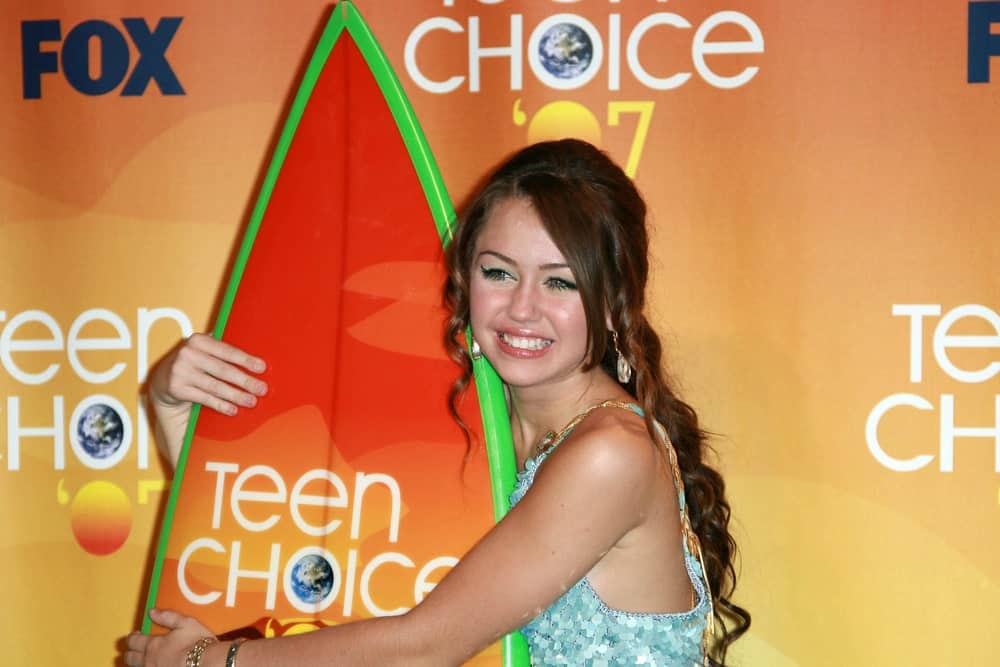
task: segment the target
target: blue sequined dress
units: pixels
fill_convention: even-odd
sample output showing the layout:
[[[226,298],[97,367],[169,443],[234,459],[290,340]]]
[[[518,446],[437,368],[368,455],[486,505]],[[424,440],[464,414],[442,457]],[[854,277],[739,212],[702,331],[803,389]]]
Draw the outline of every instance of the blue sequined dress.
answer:
[[[682,539],[686,568],[696,595],[696,603],[690,611],[675,613],[644,613],[614,609],[605,604],[584,577],[538,616],[520,630],[529,644],[533,666],[564,665],[604,667],[627,665],[643,665],[661,667],[687,667],[704,664],[703,640],[711,605],[701,564],[688,539]],[[525,470],[519,473],[510,499],[512,507],[522,499],[530,487],[538,469],[545,459],[571,431],[570,426],[537,457],[526,460]],[[675,485],[678,495],[682,526],[686,525],[684,489],[676,483],[679,473],[675,473]],[[625,407],[642,416],[641,408],[632,404],[608,402],[595,407]]]

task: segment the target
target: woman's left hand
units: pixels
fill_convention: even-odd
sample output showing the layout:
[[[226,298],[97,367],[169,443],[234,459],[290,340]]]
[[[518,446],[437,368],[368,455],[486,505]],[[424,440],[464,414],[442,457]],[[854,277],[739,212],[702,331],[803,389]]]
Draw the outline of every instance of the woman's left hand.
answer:
[[[153,622],[170,630],[166,635],[146,635],[136,631],[127,636],[127,649],[123,659],[127,667],[183,667],[186,661],[187,653],[199,639],[214,634],[195,618],[186,616],[174,611],[153,609],[149,613]]]

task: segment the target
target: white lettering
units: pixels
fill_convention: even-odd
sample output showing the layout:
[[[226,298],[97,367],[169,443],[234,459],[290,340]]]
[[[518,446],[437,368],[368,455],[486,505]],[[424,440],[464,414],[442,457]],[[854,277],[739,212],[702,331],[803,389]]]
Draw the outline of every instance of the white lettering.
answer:
[[[27,310],[13,317],[0,334],[0,361],[7,373],[23,384],[34,385],[43,384],[51,379],[59,369],[59,364],[52,363],[40,372],[33,373],[22,370],[14,361],[12,352],[59,351],[63,349],[63,336],[58,324],[52,316],[40,310]],[[51,336],[44,339],[14,340],[14,336],[18,328],[29,322],[41,324]]]
[[[240,506],[240,501],[279,504],[284,504],[287,500],[287,490],[282,477],[273,468],[263,465],[255,465],[247,468],[237,476],[234,482],[230,497],[230,505],[233,516],[241,527],[252,532],[262,532],[274,526],[280,518],[278,514],[272,514],[262,521],[252,521],[245,516]],[[275,491],[244,491],[243,486],[253,477],[267,479],[271,481],[275,487]]]
[[[406,70],[417,85],[426,91],[439,94],[448,93],[457,89],[464,82],[464,77],[456,75],[451,77],[444,81],[435,81],[426,77],[418,67],[416,56],[416,51],[421,41],[425,35],[433,30],[445,30],[452,33],[462,33],[463,29],[460,23],[451,19],[440,17],[435,17],[424,21],[415,28],[407,38],[404,49],[404,61]]]
[[[428,593],[434,589],[436,582],[430,582],[429,579],[431,575],[435,570],[443,568],[452,568],[458,563],[458,559],[450,556],[442,556],[433,559],[424,565],[418,574],[414,586],[414,598],[415,604],[420,604]]]
[[[275,606],[280,553],[280,544],[272,543],[268,570],[242,570],[238,567],[241,550],[241,542],[237,540],[232,542],[225,606],[234,607],[236,603],[236,591],[239,578],[254,579],[261,579],[267,581],[267,589],[265,599],[265,608],[272,610]]]
[[[685,83],[691,76],[691,72],[680,72],[664,78],[657,78],[648,73],[639,61],[639,43],[649,29],[658,25],[665,25],[681,29],[688,29],[692,25],[684,18],[674,13],[664,12],[649,15],[637,24],[628,38],[626,48],[626,60],[635,77],[644,85],[655,90],[668,90],[676,88]]]
[[[737,54],[760,53],[764,52],[764,40],[760,29],[754,21],[744,14],[734,11],[724,11],[714,14],[704,21],[696,31],[692,45],[692,57],[695,68],[703,79],[714,87],[725,89],[737,88],[749,82],[760,69],[755,66],[748,66],[739,74],[728,77],[719,75],[710,69],[705,60],[706,54]],[[750,41],[732,42],[707,42],[708,34],[718,26],[727,23],[740,26],[748,35]]]
[[[84,366],[78,357],[81,350],[126,350],[131,348],[131,336],[123,320],[111,310],[97,308],[85,311],[76,318],[70,328],[67,341],[67,352],[70,365],[83,381],[93,384],[101,384],[109,382],[118,377],[127,365],[123,362],[118,362],[105,371],[92,371]],[[86,325],[96,321],[102,321],[110,325],[118,336],[114,338],[81,338],[81,332]]]
[[[881,465],[898,472],[907,472],[917,470],[924,467],[933,459],[932,455],[924,454],[908,459],[896,459],[885,452],[878,439],[878,426],[883,416],[890,410],[896,407],[903,406],[913,407],[922,410],[933,410],[933,405],[921,396],[907,393],[897,393],[889,396],[880,401],[871,411],[866,422],[866,441],[870,452]]]
[[[394,563],[407,568],[415,567],[413,561],[406,556],[397,552],[386,552],[377,556],[368,563],[362,572],[360,592],[363,604],[370,613],[377,616],[388,616],[399,615],[409,610],[405,607],[400,607],[390,610],[380,608],[373,600],[370,593],[370,581],[376,570],[386,563]]]
[[[204,548],[217,553],[225,553],[224,547],[216,540],[209,538],[200,538],[191,542],[183,551],[178,561],[177,570],[177,578],[179,589],[186,599],[195,604],[202,605],[210,604],[220,597],[221,593],[217,591],[201,594],[195,593],[188,583],[186,575],[187,563],[195,551]]]
[[[621,61],[620,57],[621,45],[621,23],[619,14],[610,14],[609,19],[608,42],[608,87],[609,91],[616,91],[620,89],[620,75]]]
[[[348,558],[347,571],[345,577],[345,590],[343,606],[343,616],[350,617],[353,612],[353,604],[355,583],[357,574],[357,550],[352,548],[348,552]]]
[[[952,309],[939,321],[935,329],[933,340],[933,349],[935,358],[938,364],[952,379],[966,383],[980,383],[991,379],[1000,373],[1000,361],[995,361],[976,371],[967,371],[959,368],[953,364],[947,353],[948,348],[1000,349],[1000,316],[992,310],[981,305],[967,304]],[[956,335],[948,334],[949,329],[960,320],[966,318],[978,318],[990,324],[996,335],[986,336]]]
[[[1000,472],[1000,395],[995,396],[994,415],[994,425],[990,427],[955,427],[954,402],[954,395],[944,394],[941,398],[941,411],[940,430],[941,450],[940,471],[945,472],[954,472],[954,453],[955,437],[962,437],[992,438],[994,442],[994,466],[995,472]]]
[[[324,507],[347,508],[347,490],[341,478],[330,471],[321,469],[316,469],[308,472],[298,479],[293,487],[290,500],[290,509],[294,523],[304,533],[316,537],[328,535],[337,529],[343,521],[336,519],[332,519],[324,525],[316,526],[308,523],[302,516],[300,509],[301,505]],[[307,495],[302,493],[305,486],[310,482],[315,480],[325,480],[333,487],[335,494],[330,496],[320,495]]]
[[[468,48],[469,70],[469,90],[477,93],[480,89],[480,59],[486,57],[510,57],[510,90],[522,90],[522,16],[514,13],[510,17],[510,27],[511,43],[507,46],[485,48],[480,46],[479,17],[469,17],[469,37]]]
[[[137,314],[137,339],[138,343],[137,358],[137,379],[139,383],[145,382],[149,368],[149,333],[154,323],[163,319],[170,319],[178,324],[181,337],[186,338],[193,334],[194,330],[189,318],[180,310],[173,308],[157,308],[153,309],[139,308]]]
[[[389,542],[395,544],[398,540],[399,526],[402,506],[401,493],[399,486],[395,479],[388,475],[380,473],[367,474],[359,472],[356,477],[352,513],[351,538],[358,539],[360,534],[360,527],[364,495],[371,484],[381,484],[388,489],[392,500],[390,525]]]
[[[53,396],[52,400],[53,408],[53,427],[22,427],[20,423],[20,399],[14,395],[7,398],[7,469],[13,472],[20,469],[21,437],[53,437],[53,466],[55,470],[63,470],[65,466],[64,415],[63,396]]]
[[[137,402],[137,422],[138,426],[136,431],[137,439],[137,465],[139,469],[144,470],[148,469],[149,465],[149,437],[150,427],[147,413],[145,405],[146,397],[144,394],[139,394]]]
[[[418,52],[429,33],[442,30],[454,34],[466,32],[469,92],[479,92],[481,88],[481,60],[488,57],[509,59],[509,90],[514,91],[523,89],[523,62],[525,55],[536,80],[548,88],[560,90],[577,89],[590,83],[599,72],[606,55],[608,91],[618,91],[621,87],[623,27],[620,13],[608,13],[607,32],[604,36],[591,21],[576,14],[562,13],[543,18],[531,31],[526,48],[522,50],[523,30],[523,14],[509,14],[509,44],[487,47],[481,45],[482,24],[479,16],[469,16],[467,30],[455,19],[438,16],[421,21],[408,35],[404,49],[404,64],[411,78],[421,89],[438,94],[450,93],[461,87],[466,77],[456,74],[442,80],[431,79],[418,65]],[[754,20],[745,14],[735,11],[721,11],[709,16],[691,36],[691,56],[694,68],[703,81],[716,88],[731,89],[745,85],[755,77],[760,68],[752,65],[733,75],[722,75],[708,65],[707,56],[764,53],[764,35]],[[655,76],[644,67],[640,59],[640,45],[650,28],[664,26],[687,30],[693,27],[688,19],[674,12],[657,12],[645,16],[634,25],[625,40],[625,62],[636,81],[652,90],[668,90],[678,88],[692,78],[692,71],[678,71],[666,76]],[[590,48],[579,48],[580,53],[554,53],[555,64],[538,50],[545,39],[555,36],[552,29],[561,24],[572,26],[573,32],[585,34]],[[710,41],[711,33],[721,26],[736,26],[746,34],[746,39],[735,41]],[[574,4],[579,0],[553,0],[561,4]],[[440,47],[432,48],[433,55],[440,59]],[[586,62],[574,60],[576,55],[590,59]],[[575,46],[575,39],[564,46]]]
[[[910,316],[910,351],[909,378],[911,383],[920,383],[922,379],[922,364],[923,352],[922,348],[923,334],[923,318],[929,316],[939,316],[942,308],[938,305],[920,304],[893,304],[892,309],[892,316]]]
[[[236,473],[239,469],[238,464],[230,463],[212,462],[210,461],[205,464],[206,471],[219,473],[216,479],[215,491],[213,503],[213,512],[211,525],[213,529],[219,529],[221,525],[221,511],[223,499],[224,485],[224,478],[227,473]]]
[[[132,348],[132,334],[122,317],[109,309],[94,308],[82,312],[71,324],[65,344],[60,324],[49,314],[40,310],[23,311],[12,318],[0,333],[0,364],[9,375],[22,384],[31,385],[43,384],[54,378],[61,365],[55,362],[49,363],[44,369],[36,371],[25,370],[14,358],[14,353],[66,351],[70,365],[81,380],[91,384],[105,384],[117,378],[128,365],[124,362],[117,362],[107,369],[95,370],[88,368],[80,358],[80,351],[106,350],[127,350]],[[138,338],[136,371],[138,383],[145,382],[149,368],[149,331],[158,320],[168,319],[177,323],[181,336],[188,337],[194,332],[189,318],[181,311],[174,308],[160,308],[154,309],[138,308],[137,313]],[[84,336],[84,327],[94,322],[104,322],[114,330],[115,336],[110,338]],[[48,334],[32,338],[15,339],[20,329],[28,324],[40,325]],[[0,322],[6,321],[6,311],[0,310]]]

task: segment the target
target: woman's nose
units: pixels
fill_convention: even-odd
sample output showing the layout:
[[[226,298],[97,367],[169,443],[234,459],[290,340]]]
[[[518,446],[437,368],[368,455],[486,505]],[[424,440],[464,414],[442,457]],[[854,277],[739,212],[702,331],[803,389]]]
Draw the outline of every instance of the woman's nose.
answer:
[[[509,305],[509,313],[512,319],[519,321],[531,321],[537,317],[537,294],[530,284],[522,281],[514,290],[511,296],[511,301]]]

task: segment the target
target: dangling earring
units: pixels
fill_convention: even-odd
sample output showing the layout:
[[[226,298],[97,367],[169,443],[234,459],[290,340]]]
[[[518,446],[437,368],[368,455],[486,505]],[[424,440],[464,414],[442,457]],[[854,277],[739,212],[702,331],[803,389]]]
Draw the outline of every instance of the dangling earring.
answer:
[[[618,343],[618,337],[617,332],[612,331],[612,340],[614,349],[617,355],[617,379],[623,385],[628,383],[632,376],[632,369],[625,357],[619,348]]]
[[[482,354],[481,349],[477,340],[473,336],[470,351],[470,356],[473,361],[477,361],[482,358]]]

